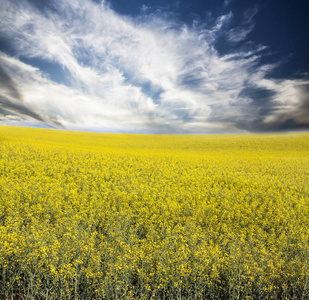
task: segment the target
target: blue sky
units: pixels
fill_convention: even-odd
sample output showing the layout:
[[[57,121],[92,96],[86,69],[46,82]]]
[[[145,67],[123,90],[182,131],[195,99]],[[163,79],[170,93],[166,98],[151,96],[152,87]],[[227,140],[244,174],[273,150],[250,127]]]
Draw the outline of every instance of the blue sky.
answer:
[[[129,1],[121,0],[102,1],[94,0],[1,0],[0,7],[0,124],[6,124],[110,132],[163,133],[216,133],[309,130],[309,73],[308,8],[305,0],[291,1],[285,0],[259,1],[245,0],[146,1],[140,0]]]

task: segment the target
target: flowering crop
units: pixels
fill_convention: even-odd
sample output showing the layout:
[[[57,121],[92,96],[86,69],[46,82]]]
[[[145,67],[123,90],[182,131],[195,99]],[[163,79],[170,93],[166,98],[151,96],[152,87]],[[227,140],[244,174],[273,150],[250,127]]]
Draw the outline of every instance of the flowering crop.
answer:
[[[309,133],[253,135],[156,135],[105,134],[0,126],[0,298],[55,299],[309,299]]]

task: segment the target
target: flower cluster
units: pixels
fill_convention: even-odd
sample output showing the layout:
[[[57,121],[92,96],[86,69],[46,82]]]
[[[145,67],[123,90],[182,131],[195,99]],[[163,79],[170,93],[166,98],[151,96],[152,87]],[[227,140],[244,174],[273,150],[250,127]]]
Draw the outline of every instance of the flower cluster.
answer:
[[[0,299],[24,297],[39,299],[275,299],[307,299],[309,295],[309,133],[278,135],[135,135],[90,133],[0,126]]]

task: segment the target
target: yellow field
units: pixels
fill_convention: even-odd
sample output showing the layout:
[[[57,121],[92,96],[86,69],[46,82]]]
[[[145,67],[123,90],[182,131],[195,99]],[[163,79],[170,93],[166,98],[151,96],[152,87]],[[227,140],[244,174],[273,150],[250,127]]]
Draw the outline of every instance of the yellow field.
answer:
[[[149,135],[105,134],[0,126],[0,299],[15,299],[309,299],[309,133],[266,135]]]

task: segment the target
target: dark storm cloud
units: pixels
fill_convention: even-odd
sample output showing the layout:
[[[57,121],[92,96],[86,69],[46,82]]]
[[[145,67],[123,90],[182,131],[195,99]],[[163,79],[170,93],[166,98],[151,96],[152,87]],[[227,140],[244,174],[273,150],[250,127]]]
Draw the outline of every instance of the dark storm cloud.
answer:
[[[292,87],[293,91],[292,95],[294,101],[288,102],[280,101],[280,91],[258,88],[260,89],[246,88],[241,92],[241,97],[248,97],[251,101],[247,107],[243,107],[242,115],[237,122],[237,127],[240,128],[246,129],[253,132],[272,131],[279,131],[294,130],[309,129],[309,84],[300,84],[300,85]]]
[[[7,111],[13,112],[15,115],[28,116],[39,121],[45,122],[44,121],[44,119],[34,112],[33,112],[26,107],[22,104],[18,103],[15,103],[0,95],[0,103],[1,107]]]
[[[309,127],[308,125],[309,121],[309,85],[304,85],[306,86],[302,87],[303,92],[302,92],[300,104],[297,110],[298,112],[298,118],[301,123],[303,121],[308,124],[306,125]]]
[[[274,123],[270,124],[272,128],[279,130],[288,130],[292,128],[298,130],[305,129],[309,129],[309,84],[306,84],[299,87],[299,101],[293,106],[287,110],[282,110],[279,106],[279,108],[274,107],[273,114],[278,114],[278,117]]]
[[[0,88],[6,90],[11,97],[20,101],[21,101],[22,98],[14,82],[1,66],[0,67]]]
[[[276,92],[272,90],[264,88],[253,88],[247,87],[243,89],[239,95],[239,97],[243,98],[248,99],[250,100],[248,106],[246,107],[247,111],[251,111],[251,113],[262,121],[265,116],[270,114],[272,113],[274,109],[272,99],[276,96]]]
[[[40,121],[44,122],[44,119],[37,114],[26,107],[23,103],[22,95],[18,90],[17,86],[15,83],[2,67],[0,65],[0,108],[4,109],[13,113],[17,115],[25,115]]]

